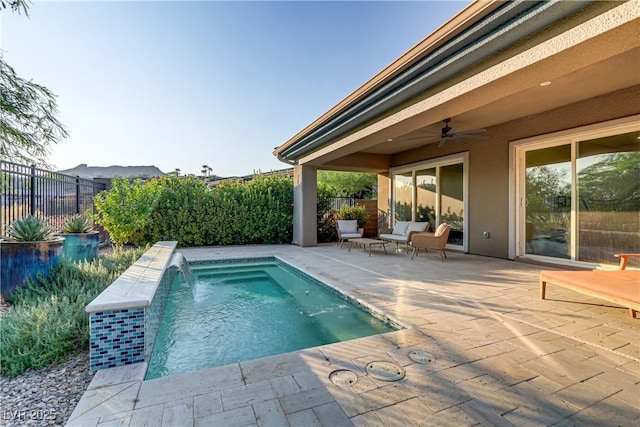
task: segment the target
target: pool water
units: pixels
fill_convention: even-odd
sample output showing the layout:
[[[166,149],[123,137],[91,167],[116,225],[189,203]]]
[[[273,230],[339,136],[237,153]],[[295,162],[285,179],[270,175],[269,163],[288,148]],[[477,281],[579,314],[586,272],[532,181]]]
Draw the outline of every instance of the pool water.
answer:
[[[220,366],[263,357],[392,331],[397,329],[347,301],[298,271],[275,259],[271,261],[196,264],[191,266],[192,285],[181,274],[177,275],[171,287],[146,375],[146,380],[211,367]]]

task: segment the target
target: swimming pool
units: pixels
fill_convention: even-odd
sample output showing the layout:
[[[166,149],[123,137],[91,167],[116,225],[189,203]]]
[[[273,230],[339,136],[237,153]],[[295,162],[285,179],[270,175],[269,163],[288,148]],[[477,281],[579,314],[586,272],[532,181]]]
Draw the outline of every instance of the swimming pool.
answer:
[[[398,330],[394,326],[368,311],[349,302],[347,297],[275,258],[191,264],[192,284],[181,274],[176,275],[170,289],[145,379],[150,379],[253,359]]]

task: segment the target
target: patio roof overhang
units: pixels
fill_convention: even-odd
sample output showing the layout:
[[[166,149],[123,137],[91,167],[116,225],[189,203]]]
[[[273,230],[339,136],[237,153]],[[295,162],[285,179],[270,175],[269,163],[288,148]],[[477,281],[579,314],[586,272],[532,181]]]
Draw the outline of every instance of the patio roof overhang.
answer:
[[[322,116],[275,150],[274,155],[287,163],[312,165],[322,169],[380,172],[388,171],[393,155],[425,145],[425,139],[414,139],[426,131],[439,132],[443,118],[453,117],[455,126],[460,129],[485,128],[603,94],[640,84],[636,65],[640,54],[638,5],[634,2],[609,4],[607,10],[596,1],[533,1],[493,1],[473,3]],[[552,82],[547,88],[539,85],[544,81]],[[582,17],[572,22],[572,17],[578,14]]]

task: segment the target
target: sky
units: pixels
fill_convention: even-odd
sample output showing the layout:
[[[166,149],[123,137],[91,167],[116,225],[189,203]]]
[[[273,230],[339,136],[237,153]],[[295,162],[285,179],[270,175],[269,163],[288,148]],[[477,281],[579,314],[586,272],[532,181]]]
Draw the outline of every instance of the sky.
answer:
[[[158,166],[164,173],[180,169],[181,173],[201,175],[202,165],[208,165],[217,176],[240,176],[290,167],[274,158],[273,151],[463,9],[469,1],[331,1],[261,2],[180,1],[35,1],[30,5],[29,17],[6,10],[0,11],[0,53],[21,77],[45,86],[57,96],[59,119],[69,131],[69,137],[52,147],[49,162],[58,171],[85,163],[91,166]]]

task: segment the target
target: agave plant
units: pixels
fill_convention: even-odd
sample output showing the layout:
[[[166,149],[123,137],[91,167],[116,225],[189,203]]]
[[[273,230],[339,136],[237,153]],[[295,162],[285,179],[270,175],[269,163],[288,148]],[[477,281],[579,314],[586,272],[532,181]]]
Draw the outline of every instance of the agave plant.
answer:
[[[92,230],[92,226],[88,219],[79,215],[70,218],[63,224],[62,233],[88,233]]]
[[[16,241],[46,241],[55,239],[53,228],[49,225],[47,221],[32,215],[27,216],[14,220],[11,224],[6,227],[6,231],[10,239]]]

